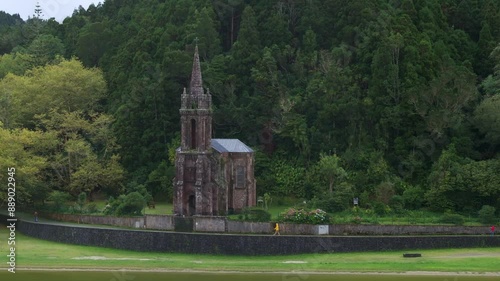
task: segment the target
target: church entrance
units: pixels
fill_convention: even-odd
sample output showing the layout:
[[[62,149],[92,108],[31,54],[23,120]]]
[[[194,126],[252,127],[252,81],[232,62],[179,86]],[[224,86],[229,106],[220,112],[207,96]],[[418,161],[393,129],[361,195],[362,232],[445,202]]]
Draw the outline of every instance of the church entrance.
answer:
[[[190,195],[188,201],[188,206],[189,210],[188,215],[191,216],[195,215],[196,211],[196,202],[195,197],[194,195]]]

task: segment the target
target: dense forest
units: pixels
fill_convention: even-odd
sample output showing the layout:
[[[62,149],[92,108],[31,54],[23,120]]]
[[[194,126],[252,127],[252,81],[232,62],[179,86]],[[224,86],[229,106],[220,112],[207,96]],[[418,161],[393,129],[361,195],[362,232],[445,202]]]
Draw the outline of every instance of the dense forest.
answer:
[[[179,111],[182,88],[188,85],[195,41],[199,46],[205,87],[209,88],[214,100],[214,136],[221,138],[238,138],[256,149],[257,192],[279,198],[293,198],[311,201],[330,211],[344,210],[358,197],[361,206],[415,209],[428,208],[435,210],[469,213],[478,211],[484,204],[500,208],[500,2],[495,0],[250,0],[107,0],[102,4],[78,9],[62,23],[41,18],[39,8],[33,17],[24,22],[18,15],[0,14],[0,150],[1,182],[7,183],[7,167],[16,167],[17,200],[27,204],[36,204],[55,197],[75,198],[84,191],[91,199],[98,194],[112,196],[138,191],[166,200],[171,198],[175,148],[179,143]],[[0,200],[5,201],[6,192],[1,192]]]

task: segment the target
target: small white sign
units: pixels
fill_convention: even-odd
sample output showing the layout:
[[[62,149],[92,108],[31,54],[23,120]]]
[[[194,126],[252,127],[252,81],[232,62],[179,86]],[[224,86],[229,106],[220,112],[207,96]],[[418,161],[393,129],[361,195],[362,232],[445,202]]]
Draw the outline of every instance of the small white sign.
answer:
[[[329,233],[329,226],[327,225],[318,225],[318,235],[328,235]]]

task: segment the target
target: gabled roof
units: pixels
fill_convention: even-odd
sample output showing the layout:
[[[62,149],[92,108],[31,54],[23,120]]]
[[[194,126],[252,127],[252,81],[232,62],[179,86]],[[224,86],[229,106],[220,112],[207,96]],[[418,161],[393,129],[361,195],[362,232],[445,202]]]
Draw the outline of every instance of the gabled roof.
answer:
[[[219,152],[234,152],[243,153],[254,152],[252,149],[239,140],[237,139],[212,139],[211,142],[211,146],[216,150]]]

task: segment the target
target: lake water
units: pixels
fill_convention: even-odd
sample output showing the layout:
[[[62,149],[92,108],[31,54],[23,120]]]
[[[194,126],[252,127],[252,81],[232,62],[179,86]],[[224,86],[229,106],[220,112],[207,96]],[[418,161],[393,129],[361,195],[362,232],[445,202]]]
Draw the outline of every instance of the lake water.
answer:
[[[251,281],[255,280],[264,281],[324,281],[328,280],[351,281],[394,281],[398,280],[413,281],[499,281],[500,277],[474,276],[419,276],[397,275],[348,275],[334,274],[326,275],[295,273],[279,274],[231,273],[178,273],[158,272],[154,273],[117,271],[113,272],[89,272],[85,271],[75,272],[55,272],[45,271],[41,272],[33,271],[19,271],[13,274],[3,270],[0,274],[0,280],[18,281],[16,280],[31,281],[109,281],[188,281],[198,280],[203,281]]]

